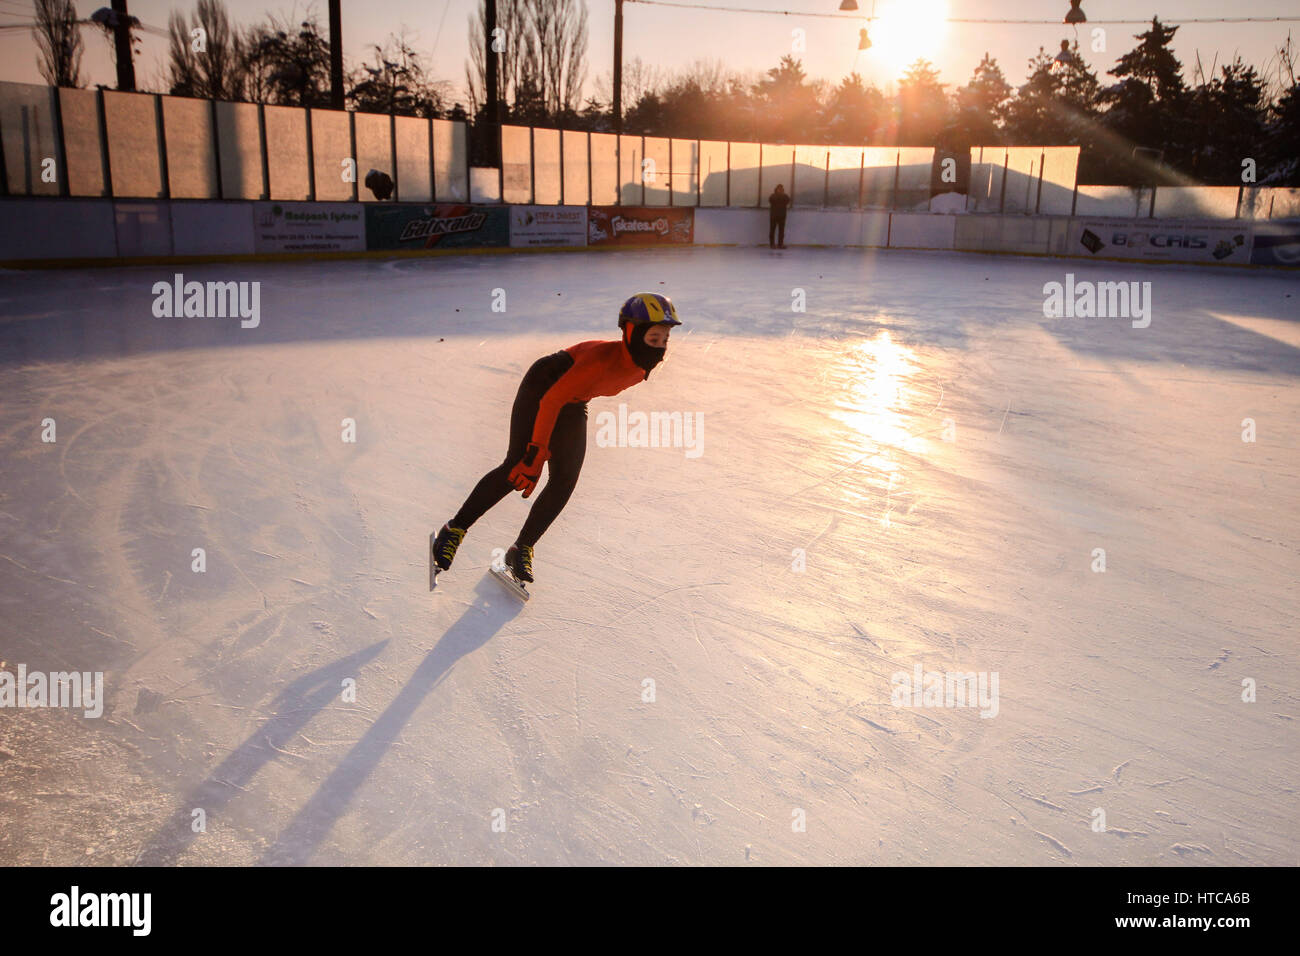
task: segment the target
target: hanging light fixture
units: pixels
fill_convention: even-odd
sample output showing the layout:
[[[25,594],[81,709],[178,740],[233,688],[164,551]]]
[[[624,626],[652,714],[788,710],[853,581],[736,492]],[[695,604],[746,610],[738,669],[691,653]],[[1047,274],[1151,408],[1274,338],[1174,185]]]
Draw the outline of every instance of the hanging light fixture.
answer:
[[[1081,7],[1082,0],[1069,0],[1070,5],[1070,9],[1066,14],[1063,22],[1067,24],[1075,24],[1087,22],[1087,18]]]
[[[842,11],[858,11],[858,6],[855,0],[843,0],[838,8]]]

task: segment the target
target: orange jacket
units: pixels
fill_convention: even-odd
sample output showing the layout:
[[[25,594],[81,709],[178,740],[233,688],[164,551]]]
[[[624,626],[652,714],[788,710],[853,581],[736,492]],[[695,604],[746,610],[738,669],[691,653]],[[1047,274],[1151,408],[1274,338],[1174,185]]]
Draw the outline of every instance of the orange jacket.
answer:
[[[532,435],[532,442],[543,448],[549,447],[549,439],[560,411],[567,404],[579,402],[584,403],[597,396],[612,396],[648,378],[648,373],[635,363],[626,345],[621,341],[586,341],[565,349],[573,361],[572,366],[542,395]]]

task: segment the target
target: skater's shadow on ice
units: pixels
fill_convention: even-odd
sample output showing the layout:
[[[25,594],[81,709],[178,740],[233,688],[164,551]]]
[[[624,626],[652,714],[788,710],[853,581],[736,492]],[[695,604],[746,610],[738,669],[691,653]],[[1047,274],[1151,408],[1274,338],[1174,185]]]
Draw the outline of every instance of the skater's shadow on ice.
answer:
[[[294,737],[323,709],[338,700],[342,679],[357,677],[363,666],[379,654],[388,641],[382,641],[298,678],[275,698],[268,710],[276,716],[258,726],[207,778],[186,796],[175,813],[136,859],[140,865],[173,865],[197,835],[191,826],[193,808],[201,808],[209,815],[221,812],[238,793],[244,791],[264,765],[278,758],[281,749],[289,747]]]
[[[472,604],[448,630],[420,664],[407,683],[359,741],[353,747],[261,859],[261,865],[299,865],[307,863],[335,823],[344,813],[357,791],[374,770],[424,699],[441,681],[459,660],[485,644],[521,611],[522,603],[504,593],[501,585],[485,574],[475,589]]]

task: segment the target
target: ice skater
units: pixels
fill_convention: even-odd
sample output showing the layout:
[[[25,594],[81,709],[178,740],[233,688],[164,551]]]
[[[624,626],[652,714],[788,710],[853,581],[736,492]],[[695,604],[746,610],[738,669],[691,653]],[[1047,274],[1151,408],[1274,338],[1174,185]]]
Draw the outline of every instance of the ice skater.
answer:
[[[506,569],[520,582],[533,582],[533,547],[566,505],[577,483],[586,450],[587,401],[598,396],[613,396],[644,380],[665,355],[671,327],[681,324],[670,298],[656,293],[639,293],[625,301],[617,319],[622,336],[620,341],[585,341],[537,360],[525,374],[516,394],[511,415],[508,451],[503,462],[481,478],[457,513],[438,532],[431,545],[434,572],[449,569],[465,533],[484,514],[515,489],[528,499],[535,488],[545,462],[550,461],[549,479],[533,505],[515,542],[505,554]]]

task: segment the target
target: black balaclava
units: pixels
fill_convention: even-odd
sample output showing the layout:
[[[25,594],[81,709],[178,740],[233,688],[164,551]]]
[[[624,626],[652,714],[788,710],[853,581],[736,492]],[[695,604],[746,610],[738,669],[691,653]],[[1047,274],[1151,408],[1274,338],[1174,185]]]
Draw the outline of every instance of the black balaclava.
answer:
[[[635,363],[640,367],[645,370],[647,378],[649,374],[663,359],[666,353],[666,347],[657,348],[649,345],[645,342],[645,335],[650,327],[650,323],[629,323],[628,330],[624,335],[624,341]]]

